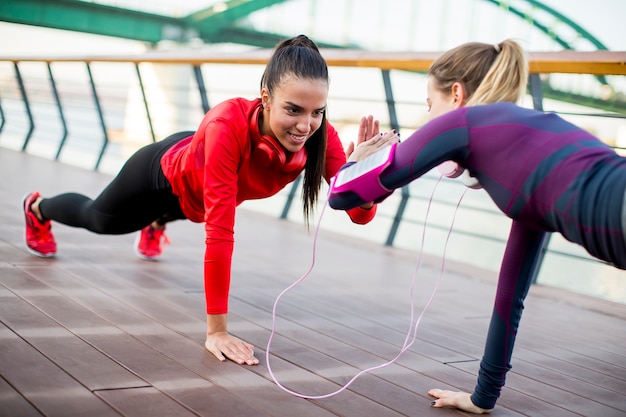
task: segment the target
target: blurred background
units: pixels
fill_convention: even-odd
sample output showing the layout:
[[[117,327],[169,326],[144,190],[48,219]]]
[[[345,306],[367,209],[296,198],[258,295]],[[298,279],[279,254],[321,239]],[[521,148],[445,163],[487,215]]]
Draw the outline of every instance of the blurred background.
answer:
[[[207,106],[235,96],[257,97],[263,64],[204,64],[200,66],[125,62],[123,58],[152,53],[197,55],[216,53],[234,54],[274,47],[280,40],[304,33],[324,48],[387,52],[441,52],[469,41],[496,43],[512,37],[528,51],[626,51],[626,38],[623,26],[626,4],[623,0],[508,0],[239,0],[115,1],[43,0],[3,0],[0,4],[0,86],[0,148],[19,150],[114,175],[126,158],[139,147],[181,130],[195,130]],[[453,209],[464,190],[457,182],[445,181],[437,186],[433,209],[429,210],[436,173],[410,185],[408,204],[397,193],[383,204],[375,222],[366,228],[352,228],[339,213],[326,212],[322,226],[332,231],[416,251],[423,247],[427,254],[446,257],[497,272],[510,222],[498,212],[483,191],[468,191],[457,215]],[[427,120],[425,72],[393,70],[382,76],[379,68],[331,67],[329,118],[345,142],[355,140],[358,120],[364,114],[374,114],[386,129],[397,125],[405,138]],[[543,110],[554,111],[590,131],[621,152],[626,145],[626,76],[582,74],[542,74]],[[626,283],[624,273],[589,258],[582,250],[556,236],[552,238],[536,282],[626,304]],[[245,207],[301,222],[297,201],[292,211],[285,207],[293,190],[286,190],[274,199],[244,203]],[[396,121],[389,116],[387,82],[392,83]],[[401,205],[405,210],[402,225],[389,237]],[[118,56],[115,62],[90,61],[93,56]],[[198,92],[198,79],[204,82],[206,103]],[[448,248],[444,245],[454,219],[454,227]],[[534,107],[530,95],[522,105]]]

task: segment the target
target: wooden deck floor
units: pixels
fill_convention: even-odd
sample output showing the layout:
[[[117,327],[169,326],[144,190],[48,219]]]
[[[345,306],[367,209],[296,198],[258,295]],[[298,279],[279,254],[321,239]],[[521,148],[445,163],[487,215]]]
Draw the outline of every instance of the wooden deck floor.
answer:
[[[0,416],[283,416],[288,417],[359,416],[448,416],[464,414],[450,409],[431,409],[427,390],[434,387],[473,391],[495,290],[495,277],[488,272],[449,263],[435,300],[421,322],[416,342],[396,363],[358,378],[348,389],[325,400],[302,399],[280,390],[270,376],[264,354],[272,325],[272,306],[277,295],[306,272],[311,264],[313,241],[303,226],[245,210],[238,212],[229,324],[231,333],[254,344],[261,364],[255,368],[219,362],[203,348],[204,314],[202,270],[203,226],[179,221],[168,228],[171,243],[160,262],[144,262],[135,257],[131,248],[134,236],[102,236],[54,224],[59,250],[57,259],[39,259],[24,250],[21,199],[27,191],[39,190],[45,195],[74,190],[95,196],[110,177],[0,148],[0,327]],[[409,326],[409,286],[418,255],[321,231],[317,247],[316,263],[310,276],[282,298],[277,310],[277,333],[271,347],[271,366],[281,385],[308,395],[321,395],[335,391],[361,370],[387,361],[397,355]],[[626,306],[536,285],[529,296],[507,385],[492,416],[626,416]],[[423,260],[414,297],[418,314],[428,298],[439,277],[439,259]]]

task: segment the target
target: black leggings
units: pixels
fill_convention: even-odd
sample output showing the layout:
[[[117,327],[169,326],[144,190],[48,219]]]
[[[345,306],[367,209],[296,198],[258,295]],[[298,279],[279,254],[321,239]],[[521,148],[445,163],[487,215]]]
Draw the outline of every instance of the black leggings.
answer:
[[[39,208],[43,217],[69,226],[83,228],[99,234],[123,234],[140,230],[154,221],[163,224],[169,221],[185,218],[177,197],[172,193],[171,186],[165,177],[161,168],[160,159],[169,148],[182,139],[191,136],[195,132],[180,132],[170,136],[163,140],[139,149],[124,165],[118,174],[94,201],[78,193],[68,193],[41,200]]]

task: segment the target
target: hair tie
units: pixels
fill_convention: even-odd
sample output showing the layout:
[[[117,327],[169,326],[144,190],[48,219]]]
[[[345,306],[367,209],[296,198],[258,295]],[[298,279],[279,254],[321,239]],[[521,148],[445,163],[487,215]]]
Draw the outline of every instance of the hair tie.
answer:
[[[494,44],[494,48],[497,54],[498,53],[502,50],[501,49],[499,44]]]

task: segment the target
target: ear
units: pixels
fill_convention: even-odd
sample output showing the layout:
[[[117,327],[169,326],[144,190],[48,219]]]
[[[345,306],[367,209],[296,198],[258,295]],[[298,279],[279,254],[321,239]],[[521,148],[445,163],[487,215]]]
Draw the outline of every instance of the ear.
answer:
[[[270,102],[270,98],[268,90],[266,88],[262,88],[261,92],[261,96],[262,104],[264,110],[268,107]]]
[[[455,82],[452,87],[452,94],[453,104],[454,108],[458,108],[464,105],[465,105],[465,91],[463,85],[459,82]]]

